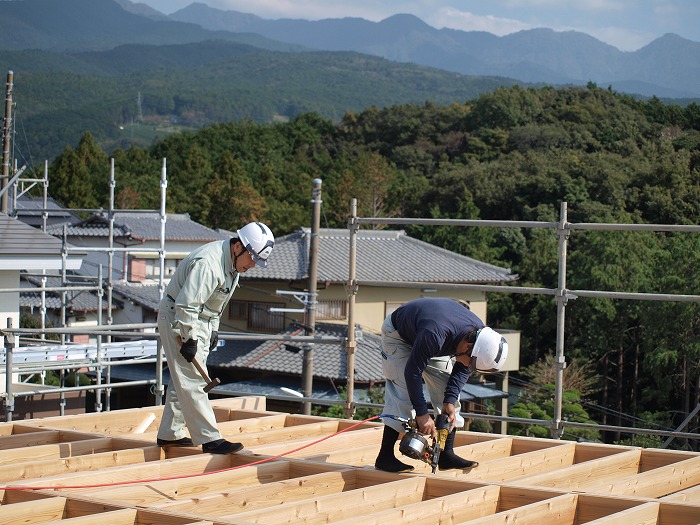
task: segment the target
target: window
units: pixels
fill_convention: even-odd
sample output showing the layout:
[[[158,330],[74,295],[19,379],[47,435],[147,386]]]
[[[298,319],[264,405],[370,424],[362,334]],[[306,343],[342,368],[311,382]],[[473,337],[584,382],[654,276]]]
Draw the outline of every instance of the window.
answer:
[[[285,320],[283,312],[268,312],[271,307],[284,308],[284,303],[263,302],[253,301],[231,301],[229,308],[229,320],[246,321],[246,329],[254,331],[265,332],[281,332],[285,327]]]
[[[347,315],[347,302],[344,300],[322,300],[317,302],[317,319],[336,320],[341,319],[345,319]]]
[[[144,259],[131,258],[129,261],[129,282],[143,282],[146,278],[146,260]]]

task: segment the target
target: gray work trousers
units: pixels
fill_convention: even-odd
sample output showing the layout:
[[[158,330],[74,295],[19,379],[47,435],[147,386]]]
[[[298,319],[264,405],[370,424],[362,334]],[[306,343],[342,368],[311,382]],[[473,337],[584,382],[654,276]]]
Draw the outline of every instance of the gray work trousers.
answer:
[[[405,342],[394,327],[391,321],[391,316],[387,316],[382,326],[382,362],[383,374],[386,379],[385,388],[385,404],[383,413],[408,418],[415,418],[415,411],[411,403],[404,374],[405,367],[412,350],[412,346]],[[430,359],[423,373],[423,379],[436,416],[441,413],[445,390],[454,365],[453,357],[442,356]],[[464,426],[464,418],[460,415],[461,405],[458,399],[455,404],[455,410],[456,414],[455,427],[460,428]],[[383,418],[384,423],[401,433],[405,430],[400,422],[389,418]]]
[[[175,440],[185,437],[185,424],[195,446],[222,438],[216,423],[215,415],[208,397],[204,390],[206,382],[198,371],[193,363],[188,363],[182,356],[179,351],[181,345],[172,327],[175,315],[175,304],[166,297],[160,302],[158,320],[158,329],[170,373],[170,377],[163,414],[157,438],[168,440]],[[209,349],[209,341],[198,340],[196,359],[205,367]]]

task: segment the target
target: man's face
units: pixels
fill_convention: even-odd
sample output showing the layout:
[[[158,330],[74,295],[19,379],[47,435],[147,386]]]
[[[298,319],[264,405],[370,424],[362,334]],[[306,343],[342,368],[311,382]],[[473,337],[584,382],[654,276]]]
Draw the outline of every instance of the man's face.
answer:
[[[475,344],[467,342],[466,337],[460,341],[457,346],[457,350],[455,356],[455,360],[463,364],[467,367],[469,367],[471,363],[471,353]]]
[[[244,273],[255,266],[255,263],[252,258],[250,254],[240,242],[236,242],[233,246],[234,255],[238,255],[235,259],[235,270],[239,273]]]

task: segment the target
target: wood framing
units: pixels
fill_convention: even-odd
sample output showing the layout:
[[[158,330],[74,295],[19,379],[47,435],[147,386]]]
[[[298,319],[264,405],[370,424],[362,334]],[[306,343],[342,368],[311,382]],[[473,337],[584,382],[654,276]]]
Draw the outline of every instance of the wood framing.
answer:
[[[253,397],[212,400],[222,435],[245,444],[243,452],[228,456],[204,454],[199,447],[161,449],[154,443],[163,408],[155,407],[22,421],[0,424],[0,522],[4,525],[34,524],[187,525],[314,524],[369,525],[438,523],[476,525],[517,524],[610,525],[697,525],[700,521],[700,454],[694,453],[467,432],[458,432],[454,448],[459,455],[478,461],[479,467],[463,471],[431,471],[429,464],[402,457],[416,468],[412,473],[392,474],[373,469],[382,436],[382,424],[375,421],[360,422],[266,411],[264,398]]]

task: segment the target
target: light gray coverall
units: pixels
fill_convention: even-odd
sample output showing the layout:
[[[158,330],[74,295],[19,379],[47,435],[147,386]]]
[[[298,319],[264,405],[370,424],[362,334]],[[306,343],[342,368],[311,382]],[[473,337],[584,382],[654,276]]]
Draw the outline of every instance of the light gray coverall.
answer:
[[[170,379],[162,418],[158,433],[158,439],[175,440],[185,437],[185,424],[195,446],[222,438],[208,396],[204,391],[206,383],[193,363],[188,363],[179,352],[182,342],[193,338],[197,340],[197,361],[205,367],[209,349],[211,333],[218,330],[221,316],[238,284],[239,275],[233,267],[229,240],[211,242],[192,251],[178,266],[165,290],[165,294],[159,305],[158,328],[170,372]]]

